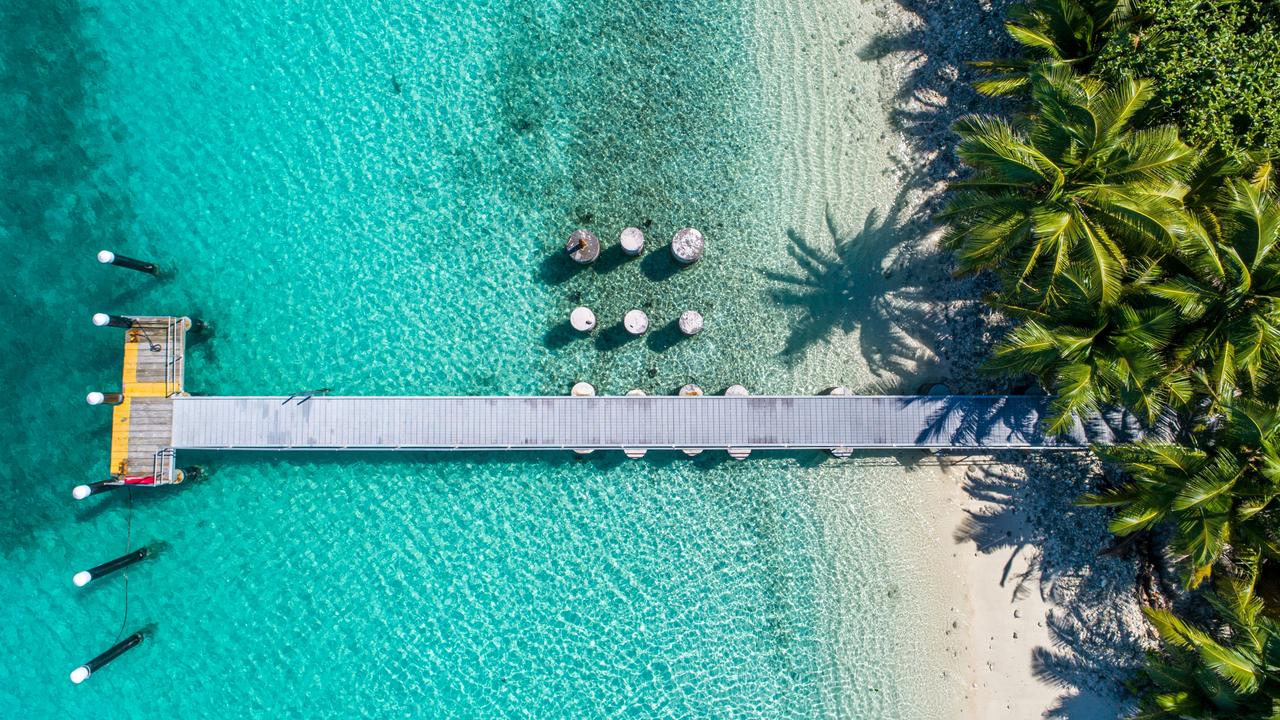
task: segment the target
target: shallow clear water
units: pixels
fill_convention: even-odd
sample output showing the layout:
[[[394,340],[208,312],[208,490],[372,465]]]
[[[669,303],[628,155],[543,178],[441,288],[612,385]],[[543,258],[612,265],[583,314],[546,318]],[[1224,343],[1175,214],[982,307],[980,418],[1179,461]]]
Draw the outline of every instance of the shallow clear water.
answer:
[[[90,313],[187,314],[213,323],[214,335],[188,351],[187,390],[212,394],[287,393],[325,385],[345,394],[563,393],[583,379],[605,392],[669,392],[692,380],[714,393],[737,381],[758,393],[812,392],[855,379],[859,371],[828,364],[817,374],[797,371],[789,315],[771,302],[772,272],[792,272],[778,205],[797,191],[780,186],[777,98],[766,96],[754,8],[709,0],[643,5],[575,0],[563,3],[208,3],[189,1],[5,7],[0,115],[16,119],[0,142],[5,172],[0,245],[8,259],[0,326],[10,350],[0,364],[8,440],[0,477],[0,715],[7,717],[448,716],[917,717],[913,692],[923,684],[912,638],[901,630],[912,569],[886,570],[904,495],[879,489],[875,471],[806,454],[729,462],[718,453],[630,462],[614,456],[202,456],[209,476],[180,487],[71,502],[70,486],[100,476],[107,464],[109,414],[83,405],[83,393],[119,382],[120,337],[89,326]],[[126,631],[148,626],[150,640],[78,688],[67,682],[68,671],[114,641],[126,609],[123,577],[73,589],[70,574],[124,551],[127,537],[161,551],[129,574]],[[575,271],[555,251],[577,226],[595,228],[609,248],[595,267]],[[664,249],[672,231],[691,223],[709,236],[707,260],[678,271]],[[156,260],[170,272],[160,281],[94,263],[99,247]],[[577,303],[594,306],[605,327],[590,340],[572,337],[563,321]],[[615,233],[629,223],[649,229],[649,250],[640,260],[621,259]],[[646,307],[657,329],[628,343],[614,325],[628,307]],[[686,308],[703,311],[709,329],[683,342],[670,324]]]

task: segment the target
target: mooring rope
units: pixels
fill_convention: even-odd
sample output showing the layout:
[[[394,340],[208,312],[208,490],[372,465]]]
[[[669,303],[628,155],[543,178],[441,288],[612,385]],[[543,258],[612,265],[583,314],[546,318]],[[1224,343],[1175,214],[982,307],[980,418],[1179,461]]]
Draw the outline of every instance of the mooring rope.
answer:
[[[127,625],[129,608],[129,577],[128,570],[126,567],[123,571],[123,617],[115,641],[119,642]],[[127,496],[127,515],[126,530],[125,555],[129,553],[131,545],[131,535],[133,507],[132,502],[132,487],[126,488]]]

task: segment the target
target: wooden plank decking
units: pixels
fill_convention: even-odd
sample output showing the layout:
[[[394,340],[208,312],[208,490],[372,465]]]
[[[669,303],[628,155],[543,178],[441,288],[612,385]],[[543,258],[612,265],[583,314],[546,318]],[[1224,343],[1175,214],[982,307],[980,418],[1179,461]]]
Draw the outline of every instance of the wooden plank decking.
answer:
[[[124,401],[113,408],[110,474],[123,476],[154,475],[157,482],[169,482],[173,475],[172,451],[173,399],[183,393],[185,337],[190,321],[184,318],[164,317],[133,317],[134,326],[125,331],[122,382]]]
[[[696,397],[649,396],[645,397],[343,397],[192,397],[173,400],[173,446],[178,449],[475,450],[538,449],[729,449],[893,449],[902,448],[943,449],[1078,448],[1095,438],[1082,426],[1066,437],[1046,437],[1040,422],[1047,398],[1023,396],[840,396]]]
[[[175,450],[372,450],[729,449],[930,450],[1069,449],[1118,439],[1106,423],[1080,424],[1064,436],[1046,436],[1041,420],[1049,399],[1030,396],[952,396],[562,397],[400,397],[322,396],[188,397],[183,390],[185,336],[191,320],[171,317],[135,317],[124,341],[123,402],[113,408],[110,472],[117,476],[154,476],[156,484],[181,480],[174,467]]]

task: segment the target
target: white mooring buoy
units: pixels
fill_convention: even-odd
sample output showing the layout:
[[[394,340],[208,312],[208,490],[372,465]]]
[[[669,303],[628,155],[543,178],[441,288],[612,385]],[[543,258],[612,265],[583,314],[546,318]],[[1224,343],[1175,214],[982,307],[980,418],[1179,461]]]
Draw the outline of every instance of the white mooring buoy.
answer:
[[[646,313],[638,309],[632,309],[625,314],[623,324],[625,329],[629,334],[638,336],[643,334],[649,329],[649,319]]]
[[[95,313],[92,317],[93,324],[98,327],[115,327],[127,329],[133,327],[134,323],[133,319],[125,316],[112,315],[105,313]]]
[[[627,227],[620,233],[620,244],[624,253],[633,256],[639,255],[643,251],[645,240],[643,231],[636,227]]]
[[[74,499],[81,500],[88,498],[92,495],[116,489],[125,485],[122,482],[113,477],[106,480],[98,481],[91,483],[78,485],[73,488],[72,494]]]
[[[580,332],[590,332],[596,327],[597,321],[594,312],[590,309],[583,306],[579,306],[572,311],[570,317],[570,323],[573,328]]]
[[[148,262],[117,254],[108,250],[102,250],[97,253],[97,259],[100,263],[122,267],[154,275],[158,272],[157,266],[153,263]]]
[[[687,336],[692,336],[696,335],[702,331],[704,326],[704,319],[700,312],[690,310],[682,313],[678,320],[678,326],[681,333]]]
[[[75,684],[80,684],[92,675],[130,649],[141,643],[143,639],[142,633],[135,632],[88,662],[74,669],[70,674],[70,680]]]
[[[109,405],[117,405],[123,402],[124,397],[123,393],[114,392],[108,393],[93,391],[86,394],[86,400],[87,404],[94,406],[106,404]]]
[[[94,580],[127,567],[144,559],[149,555],[149,550],[144,547],[84,571],[77,572],[73,577],[73,584],[81,588]]]

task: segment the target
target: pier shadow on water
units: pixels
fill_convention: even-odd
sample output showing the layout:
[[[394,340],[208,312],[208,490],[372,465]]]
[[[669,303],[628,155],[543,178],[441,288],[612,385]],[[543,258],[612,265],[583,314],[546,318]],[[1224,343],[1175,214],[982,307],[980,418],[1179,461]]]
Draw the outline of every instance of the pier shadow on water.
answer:
[[[269,473],[273,468],[285,465],[337,467],[373,464],[404,470],[444,464],[525,468],[531,464],[555,468],[586,462],[603,471],[637,462],[658,470],[682,463],[705,469],[725,464],[748,463],[760,459],[791,461],[800,467],[810,468],[837,461],[823,450],[779,450],[759,451],[746,461],[733,460],[723,449],[708,449],[693,458],[673,449],[651,450],[642,458],[634,460],[627,458],[620,449],[601,449],[582,456],[566,449],[548,450],[476,451],[328,451],[324,450],[207,452],[183,451],[181,458],[182,465],[199,464],[206,472],[201,478],[182,484],[134,491],[135,510],[146,505],[164,502],[171,493],[191,491],[192,487],[217,484],[219,469],[250,467]],[[84,518],[127,507],[127,498],[117,490],[112,496],[98,498],[95,507],[86,508]]]
[[[565,253],[562,248],[557,248],[544,256],[539,269],[539,276],[542,281],[551,285],[557,285],[565,283],[580,273],[588,266],[578,264]]]
[[[576,341],[585,340],[587,336],[580,332],[574,329],[568,321],[566,321],[553,325],[544,335],[544,344],[551,350],[561,349],[568,346]]]
[[[651,351],[659,353],[669,350],[686,338],[679,330],[678,319],[671,321],[659,328],[650,331],[646,337],[646,344]]]
[[[621,267],[630,261],[639,259],[625,253],[619,244],[610,244],[603,249],[597,259],[591,266],[596,274],[607,274]]]
[[[641,262],[642,273],[651,281],[660,282],[668,280],[684,269],[692,270],[697,264],[687,267],[680,264],[671,256],[669,247],[665,246],[659,248],[646,249]]]
[[[607,352],[619,349],[633,342],[640,340],[641,336],[633,335],[627,332],[621,321],[606,327],[599,327],[594,334],[594,343],[598,352]]]

